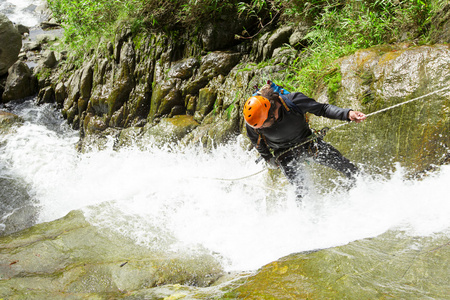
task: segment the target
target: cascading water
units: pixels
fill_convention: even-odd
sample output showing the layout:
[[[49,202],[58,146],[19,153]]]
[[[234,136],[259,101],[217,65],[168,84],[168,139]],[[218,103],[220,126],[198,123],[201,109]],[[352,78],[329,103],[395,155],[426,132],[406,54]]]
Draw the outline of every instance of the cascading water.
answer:
[[[342,245],[354,240],[376,236],[389,230],[405,231],[411,235],[426,236],[435,233],[450,234],[450,204],[446,195],[450,174],[450,166],[443,166],[440,171],[420,181],[405,180],[400,166],[393,176],[377,178],[360,178],[354,188],[348,191],[333,191],[311,194],[299,207],[289,185],[269,186],[265,173],[238,180],[226,180],[257,173],[264,165],[255,163],[255,152],[243,150],[240,139],[210,151],[197,148],[159,148],[149,145],[146,150],[133,147],[112,151],[113,140],[109,149],[80,153],[75,149],[79,133],[70,129],[51,105],[35,106],[33,101],[8,105],[8,110],[21,116],[26,121],[12,133],[0,137],[0,182],[2,191],[8,188],[12,195],[2,194],[1,230],[14,221],[14,212],[25,206],[35,208],[28,211],[29,217],[39,223],[61,218],[71,210],[82,209],[92,224],[112,229],[155,251],[170,251],[182,253],[209,252],[220,258],[226,270],[254,270],[285,255],[298,252]]]
[[[0,0],[0,12],[6,15],[12,22],[24,25],[30,27],[36,26],[41,20],[41,16],[38,8],[46,2],[42,0]]]

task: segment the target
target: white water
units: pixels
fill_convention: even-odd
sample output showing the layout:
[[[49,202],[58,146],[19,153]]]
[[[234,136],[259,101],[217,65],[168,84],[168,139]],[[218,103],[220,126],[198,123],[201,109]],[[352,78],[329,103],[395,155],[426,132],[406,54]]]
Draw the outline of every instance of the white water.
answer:
[[[39,24],[41,16],[39,12],[35,9],[42,6],[46,2],[43,0],[0,0],[0,12],[4,14],[14,23],[21,24],[29,27],[33,27]]]
[[[226,270],[253,270],[290,253],[342,245],[354,240],[378,235],[390,229],[404,230],[413,235],[430,235],[436,232],[450,232],[450,204],[448,196],[448,183],[450,179],[450,166],[443,166],[441,171],[420,181],[404,181],[400,167],[390,180],[360,179],[356,187],[349,192],[334,192],[305,199],[303,207],[297,207],[290,187],[282,189],[277,198],[270,196],[271,190],[265,187],[264,173],[238,181],[223,181],[216,178],[238,178],[261,171],[262,165],[254,164],[255,154],[244,151],[238,141],[208,153],[200,149],[188,149],[182,152],[150,147],[144,151],[133,148],[117,151],[107,150],[81,154],[76,151],[77,133],[66,128],[63,122],[54,119],[50,106],[39,107],[26,106],[15,112],[30,120],[14,134],[0,139],[0,144],[7,143],[0,151],[0,159],[18,176],[31,186],[36,203],[40,207],[39,222],[50,221],[63,216],[73,209],[82,209],[93,224],[110,228],[133,239],[139,244],[156,250],[186,253],[211,252],[221,259]]]

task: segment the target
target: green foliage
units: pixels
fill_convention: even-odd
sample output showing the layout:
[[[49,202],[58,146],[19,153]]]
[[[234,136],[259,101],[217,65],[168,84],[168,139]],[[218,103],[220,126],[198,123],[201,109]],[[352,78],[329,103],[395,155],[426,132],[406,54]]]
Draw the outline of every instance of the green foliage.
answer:
[[[330,105],[331,104],[335,104],[335,98],[337,93],[341,86],[342,75],[339,69],[334,69],[323,77],[324,80],[327,85],[327,93]]]
[[[427,38],[429,24],[433,11],[437,8],[440,1],[428,0],[362,0],[360,1],[315,1],[311,2],[297,1],[297,5],[308,10],[303,12],[314,18],[314,26],[306,37],[309,43],[308,47],[294,63],[286,80],[290,84],[296,83],[296,88],[301,90],[311,95],[315,89],[318,80],[324,77],[330,70],[329,66],[338,58],[352,53],[359,49],[366,48],[382,44],[408,40],[419,42]]]

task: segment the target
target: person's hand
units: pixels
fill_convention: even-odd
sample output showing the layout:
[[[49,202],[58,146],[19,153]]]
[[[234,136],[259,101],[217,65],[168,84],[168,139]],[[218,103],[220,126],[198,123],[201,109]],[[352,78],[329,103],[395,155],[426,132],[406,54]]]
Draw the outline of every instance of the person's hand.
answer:
[[[266,160],[267,165],[269,169],[278,169],[278,167],[279,167],[277,162],[275,158],[276,157],[271,157],[271,158]]]
[[[353,122],[359,123],[364,120],[366,119],[366,115],[364,113],[357,111],[352,111],[354,110],[350,111],[349,110],[348,119],[351,121],[355,121]]]

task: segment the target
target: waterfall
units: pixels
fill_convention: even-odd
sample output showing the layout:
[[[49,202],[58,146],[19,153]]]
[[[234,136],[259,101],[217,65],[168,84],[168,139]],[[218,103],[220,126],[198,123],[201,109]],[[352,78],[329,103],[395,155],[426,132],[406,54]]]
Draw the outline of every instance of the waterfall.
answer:
[[[145,150],[134,147],[114,150],[112,146],[100,151],[81,153],[76,150],[78,132],[70,129],[52,105],[36,106],[32,100],[21,103],[9,104],[6,108],[26,120],[14,132],[0,137],[0,179],[9,178],[7,187],[16,186],[26,190],[27,197],[18,192],[11,194],[14,206],[0,215],[0,231],[18,208],[26,205],[35,208],[28,213],[37,223],[55,220],[74,210],[82,210],[92,224],[119,232],[139,244],[156,250],[189,252],[206,251],[217,256],[228,270],[252,270],[288,254],[342,245],[358,239],[373,237],[390,230],[404,231],[411,235],[425,236],[450,231],[450,204],[445,195],[450,177],[450,166],[442,166],[440,170],[421,180],[405,180],[401,166],[390,176],[362,176],[351,190],[340,189],[323,192],[319,187],[299,205],[295,200],[293,189],[282,178],[275,184],[269,180],[266,172],[243,178],[259,172],[265,165],[255,162],[255,152],[246,150],[242,145],[243,135],[228,144],[209,151],[198,147],[179,149],[175,147],[156,148],[149,144]]]

